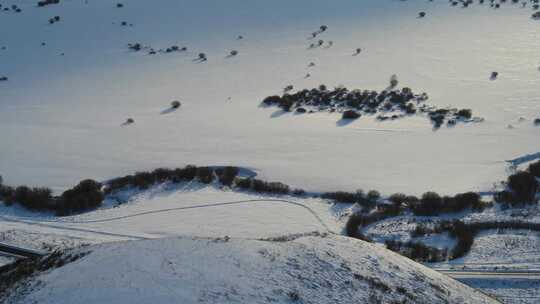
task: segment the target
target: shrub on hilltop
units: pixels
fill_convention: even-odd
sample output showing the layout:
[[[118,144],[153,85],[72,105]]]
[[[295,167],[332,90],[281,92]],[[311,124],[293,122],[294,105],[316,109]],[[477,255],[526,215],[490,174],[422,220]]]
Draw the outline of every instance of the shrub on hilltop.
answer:
[[[80,182],[78,185],[71,189],[66,191],[61,195],[59,204],[56,209],[57,213],[60,215],[64,215],[100,207],[104,198],[104,195],[101,189],[102,188],[102,184],[93,180],[88,179]]]
[[[208,184],[212,182],[214,178],[213,172],[212,168],[208,167],[198,167],[196,173],[196,175],[199,181],[203,183]]]
[[[533,175],[538,178],[540,178],[540,161],[536,161],[538,162],[531,163],[528,167],[528,171]]]
[[[228,167],[221,168],[216,170],[216,174],[218,177],[220,183],[226,186],[231,186],[234,180],[238,174],[240,170],[236,167],[226,166]]]
[[[512,191],[515,195],[516,199],[522,202],[530,202],[534,201],[535,196],[538,189],[539,184],[537,180],[534,175],[525,171],[521,171],[508,177],[508,186]]]

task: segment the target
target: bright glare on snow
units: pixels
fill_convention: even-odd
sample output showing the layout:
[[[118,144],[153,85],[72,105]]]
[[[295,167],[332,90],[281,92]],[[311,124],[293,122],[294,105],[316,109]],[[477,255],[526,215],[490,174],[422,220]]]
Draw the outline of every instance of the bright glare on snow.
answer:
[[[84,178],[104,179],[141,170],[164,166],[176,167],[191,163],[202,165],[234,165],[254,168],[265,178],[312,190],[374,188],[386,193],[398,191],[413,193],[434,190],[446,193],[470,190],[486,190],[506,176],[506,160],[540,151],[539,128],[533,127],[532,120],[540,115],[539,65],[540,23],[530,18],[530,10],[509,4],[498,10],[475,4],[466,9],[450,7],[447,1],[396,1],[386,0],[338,1],[309,0],[245,1],[174,0],[152,1],[132,0],[118,10],[111,1],[69,1],[42,9],[33,9],[30,4],[21,14],[5,14],[0,18],[1,44],[7,47],[0,55],[0,71],[10,79],[0,85],[0,128],[3,134],[0,149],[0,172],[9,184],[49,185],[59,191]],[[257,107],[264,97],[278,93],[290,83],[298,90],[323,85],[375,90],[384,90],[392,73],[398,75],[401,86],[409,86],[416,92],[426,91],[433,105],[471,108],[474,114],[486,118],[485,122],[433,130],[426,118],[408,118],[394,122],[377,123],[373,117],[366,117],[345,126],[336,125],[339,114],[282,115],[274,109]],[[126,44],[135,42],[162,49],[175,44],[188,47],[188,52],[152,56],[127,51]],[[333,48],[307,50],[309,34],[322,24],[329,25],[329,30],[319,37],[335,42]],[[180,100],[183,107],[171,113],[159,114],[174,100]],[[207,53],[208,61],[203,63],[192,62],[199,52]],[[62,21],[52,26],[46,24],[51,15],[61,15]],[[125,127],[119,126],[130,116],[136,123]],[[488,80],[492,71],[500,72],[497,81]],[[233,49],[240,51],[234,58],[224,58]],[[121,20],[133,23],[134,27],[120,27]],[[361,56],[350,56],[356,48],[362,48]],[[415,18],[420,10],[428,12],[425,18]]]

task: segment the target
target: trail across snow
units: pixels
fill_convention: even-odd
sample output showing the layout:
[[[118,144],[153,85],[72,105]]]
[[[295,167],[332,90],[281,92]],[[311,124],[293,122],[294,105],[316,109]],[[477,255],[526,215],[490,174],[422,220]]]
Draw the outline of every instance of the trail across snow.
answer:
[[[60,218],[49,217],[25,212],[0,215],[0,219],[3,223],[0,232],[15,229],[34,231],[37,227],[50,229],[54,233],[72,234],[77,237],[81,232],[91,238],[92,234],[121,239],[130,239],[153,238],[173,235],[228,236],[260,238],[315,231],[337,233],[341,231],[344,219],[339,215],[347,210],[340,211],[324,200],[308,198],[270,197],[262,197],[256,194],[223,191],[214,187],[195,184],[177,186],[164,184],[135,195],[127,194],[132,198],[127,202],[115,208],[108,206],[90,213]],[[106,204],[112,204],[113,198]]]

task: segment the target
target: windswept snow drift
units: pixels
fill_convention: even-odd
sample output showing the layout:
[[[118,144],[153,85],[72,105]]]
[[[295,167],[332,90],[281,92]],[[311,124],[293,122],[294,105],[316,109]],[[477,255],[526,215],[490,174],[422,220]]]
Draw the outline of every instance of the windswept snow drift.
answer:
[[[179,238],[115,243],[84,248],[92,252],[83,258],[58,269],[39,275],[25,292],[10,298],[7,303],[99,303],[279,303],[430,303],[498,303],[483,294],[447,277],[379,247],[360,241],[333,235],[323,236],[307,236],[285,241],[270,241],[235,239],[213,239]]]

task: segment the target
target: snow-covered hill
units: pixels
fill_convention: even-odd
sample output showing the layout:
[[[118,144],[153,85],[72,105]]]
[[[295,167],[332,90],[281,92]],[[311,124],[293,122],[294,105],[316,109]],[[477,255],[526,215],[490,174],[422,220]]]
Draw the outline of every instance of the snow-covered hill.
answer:
[[[374,188],[387,193],[395,192],[418,193],[431,190],[447,193],[488,188],[506,176],[504,161],[540,151],[539,130],[531,121],[540,114],[538,21],[530,19],[531,9],[507,4],[496,10],[475,3],[466,9],[451,7],[448,1],[343,0],[338,2],[322,0],[231,1],[197,0],[124,1],[121,9],[114,0],[73,0],[38,8],[33,0],[17,1],[22,13],[0,11],[0,56],[0,74],[10,79],[0,83],[0,129],[2,133],[0,172],[8,184],[45,185],[61,190],[84,178],[105,179],[130,172],[164,166],[178,167],[189,163],[244,166],[256,169],[263,179],[278,180],[309,190],[349,190]],[[397,75],[401,85],[429,93],[431,105],[470,108],[486,122],[433,131],[425,118],[411,118],[381,123],[368,116],[345,126],[336,125],[339,114],[292,115],[258,107],[262,99],[292,84],[296,89],[311,88],[322,84],[372,90],[384,90],[392,73]],[[175,45],[188,47],[187,51],[153,55],[129,51],[126,44],[136,42],[159,49]],[[334,46],[308,50],[310,34],[324,24],[330,28],[318,37]],[[165,111],[174,99],[183,103],[178,111]],[[203,64],[192,61],[203,51],[209,59]],[[500,72],[496,81],[488,79],[492,71]],[[120,126],[128,118],[134,118],[135,124]],[[240,52],[233,58],[226,58],[232,49]],[[360,56],[351,56],[356,48],[363,48]],[[427,12],[426,18],[417,18],[419,10]],[[61,21],[48,24],[55,15]]]
[[[8,298],[7,303],[174,303],[394,303],[499,303],[481,293],[438,273],[379,247],[360,241],[333,235],[323,235],[269,241],[238,239],[171,238],[158,240],[124,242],[84,248],[92,253],[75,262],[37,276],[32,283],[19,289],[15,296]]]
[[[57,217],[39,212],[31,212],[21,208],[0,206],[0,239],[10,243],[38,249],[47,247],[64,248],[83,243],[92,243],[132,239],[159,238],[175,236],[221,237],[226,235],[241,238],[263,238],[316,231],[340,233],[350,206],[338,206],[319,198],[298,198],[286,196],[271,197],[252,193],[221,190],[214,185],[191,182],[178,184],[167,183],[157,185],[145,191],[126,191],[107,198],[103,207],[94,211],[73,216]],[[119,205],[118,201],[125,202]]]

